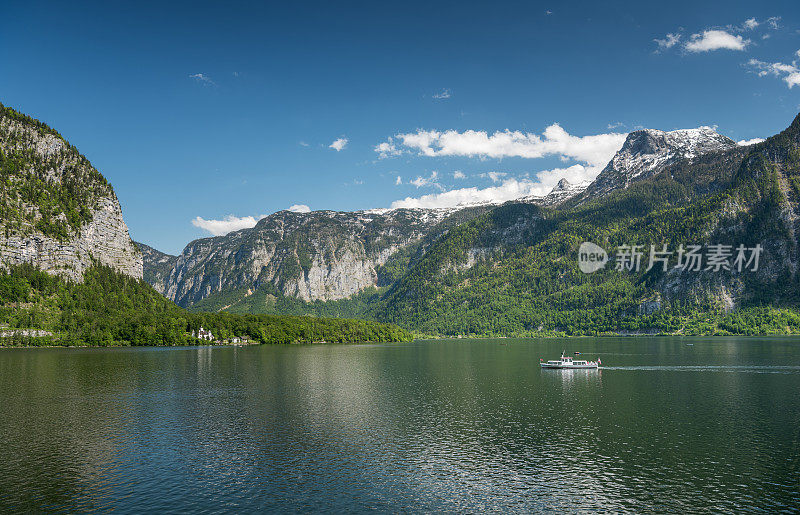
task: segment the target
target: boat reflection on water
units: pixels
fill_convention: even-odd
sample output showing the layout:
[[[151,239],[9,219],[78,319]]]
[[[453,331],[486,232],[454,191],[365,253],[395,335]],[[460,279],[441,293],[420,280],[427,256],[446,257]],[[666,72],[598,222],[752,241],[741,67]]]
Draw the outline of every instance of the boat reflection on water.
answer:
[[[602,368],[586,369],[549,369],[543,368],[541,374],[543,379],[548,382],[556,383],[561,382],[562,386],[567,388],[589,386],[595,387],[602,384]]]

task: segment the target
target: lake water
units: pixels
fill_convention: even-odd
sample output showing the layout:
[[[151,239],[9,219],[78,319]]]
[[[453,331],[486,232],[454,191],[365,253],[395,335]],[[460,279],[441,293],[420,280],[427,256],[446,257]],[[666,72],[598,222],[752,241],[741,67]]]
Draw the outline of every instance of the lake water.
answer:
[[[0,511],[89,510],[128,512],[176,511],[482,511],[603,510],[644,512],[800,510],[800,340],[785,338],[606,338],[602,339],[441,341],[406,344],[104,349],[0,349]],[[597,371],[540,370],[539,358],[557,358],[562,349],[583,351],[585,358],[601,357],[605,369]]]

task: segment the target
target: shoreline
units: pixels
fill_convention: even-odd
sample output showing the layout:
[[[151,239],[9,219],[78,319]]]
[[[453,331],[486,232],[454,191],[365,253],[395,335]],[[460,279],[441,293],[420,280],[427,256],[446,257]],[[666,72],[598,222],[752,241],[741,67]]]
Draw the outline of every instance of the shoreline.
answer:
[[[743,338],[751,339],[768,338],[789,338],[800,337],[799,333],[782,334],[739,335],[735,334],[723,335],[706,335],[658,334],[645,333],[641,334],[628,334],[578,335],[517,336],[486,336],[454,337],[426,335],[404,342],[374,341],[346,342],[304,342],[282,343],[235,343],[168,345],[128,345],[124,344],[108,345],[0,345],[0,350],[21,349],[107,349],[130,348],[207,348],[250,347],[281,345],[289,346],[318,345],[354,345],[377,344],[396,344],[441,341],[446,342],[484,340],[539,340],[578,339],[635,338],[669,338],[692,339]]]

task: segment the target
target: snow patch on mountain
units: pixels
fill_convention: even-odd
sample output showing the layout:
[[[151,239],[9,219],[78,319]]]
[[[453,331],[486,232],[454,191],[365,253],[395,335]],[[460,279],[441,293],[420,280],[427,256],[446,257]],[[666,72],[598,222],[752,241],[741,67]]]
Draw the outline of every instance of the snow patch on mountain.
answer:
[[[685,129],[666,132],[652,129],[639,130],[630,133],[622,147],[598,176],[586,192],[593,197],[626,187],[632,182],[650,177],[664,167],[683,159],[692,160],[703,154],[722,151],[736,147],[737,143],[729,138],[718,133],[712,127],[701,127],[694,129]]]
[[[591,181],[582,181],[578,183],[570,183],[566,178],[562,178],[552,190],[547,194],[543,196],[528,196],[520,199],[517,201],[551,207],[559,204],[585,191],[591,183]]]

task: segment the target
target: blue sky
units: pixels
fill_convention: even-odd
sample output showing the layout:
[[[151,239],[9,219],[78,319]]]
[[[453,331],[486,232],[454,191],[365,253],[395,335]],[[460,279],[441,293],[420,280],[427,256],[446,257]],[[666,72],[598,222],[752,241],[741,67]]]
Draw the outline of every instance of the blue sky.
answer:
[[[784,129],[800,109],[800,8],[796,2],[598,2],[210,3],[59,3],[6,1],[0,7],[0,101],[47,122],[78,147],[114,185],[133,238],[175,254],[190,240],[254,223],[257,217],[299,204],[315,209],[351,210],[404,205],[435,205],[545,191],[562,175],[574,181],[592,177],[628,131],[641,127],[669,130],[707,125],[738,141],[767,136]]]

